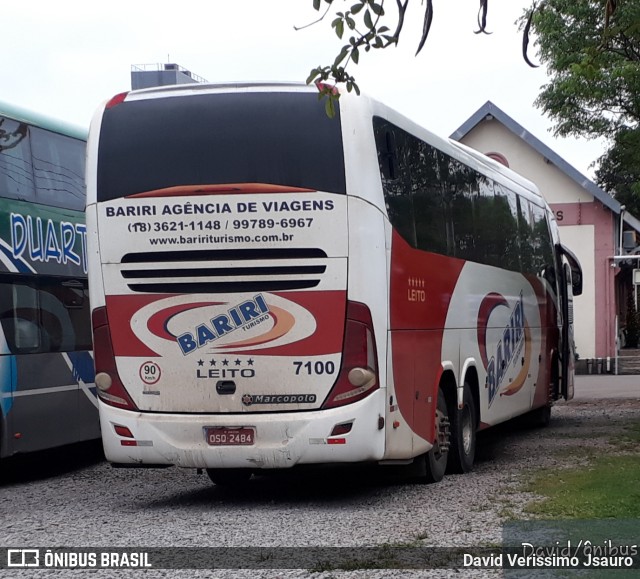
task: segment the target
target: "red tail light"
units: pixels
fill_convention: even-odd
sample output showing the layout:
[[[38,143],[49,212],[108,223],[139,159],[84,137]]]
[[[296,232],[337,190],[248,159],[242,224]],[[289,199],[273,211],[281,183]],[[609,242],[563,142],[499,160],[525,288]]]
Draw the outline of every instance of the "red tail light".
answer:
[[[341,369],[337,379],[322,408],[330,408],[337,407],[352,403],[364,398],[379,388],[378,368],[373,325],[370,310],[365,304],[349,301],[347,307],[347,312]]]
[[[105,109],[109,109],[114,107],[123,102],[129,93],[128,92],[124,92],[118,94],[113,97],[106,103],[105,108]]]
[[[96,391],[104,403],[128,410],[138,410],[120,380],[117,370],[110,335],[108,321],[105,307],[100,307],[92,311],[92,321],[94,344],[94,354],[96,370]]]

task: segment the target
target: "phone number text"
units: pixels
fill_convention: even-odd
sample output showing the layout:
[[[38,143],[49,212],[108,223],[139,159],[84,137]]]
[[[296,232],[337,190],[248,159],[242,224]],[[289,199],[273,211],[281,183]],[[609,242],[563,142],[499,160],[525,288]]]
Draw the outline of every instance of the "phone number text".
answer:
[[[128,225],[129,232],[164,232],[203,231],[238,230],[270,229],[279,228],[285,229],[308,228],[312,226],[313,222],[313,218],[291,218],[269,219],[246,219],[224,220],[198,221],[175,221],[141,222],[132,223]]]

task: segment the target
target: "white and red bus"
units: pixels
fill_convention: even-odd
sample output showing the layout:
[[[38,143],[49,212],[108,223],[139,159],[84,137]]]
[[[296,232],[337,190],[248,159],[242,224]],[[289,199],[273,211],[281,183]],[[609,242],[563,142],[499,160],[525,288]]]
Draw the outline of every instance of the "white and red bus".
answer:
[[[423,479],[437,482],[448,470],[461,473],[472,468],[477,430],[532,412],[545,421],[554,399],[572,397],[573,347],[570,315],[571,295],[581,292],[580,264],[561,246],[552,213],[532,184],[486,157],[434,135],[372,99],[342,94],[335,118],[328,118],[314,88],[288,84],[192,85],[135,91],[115,96],[95,115],[89,136],[87,221],[93,332],[103,440],[107,459],[115,465],[176,466],[206,469],[214,483],[242,482],[258,469],[279,469],[301,464],[372,462],[391,464],[416,462]]]

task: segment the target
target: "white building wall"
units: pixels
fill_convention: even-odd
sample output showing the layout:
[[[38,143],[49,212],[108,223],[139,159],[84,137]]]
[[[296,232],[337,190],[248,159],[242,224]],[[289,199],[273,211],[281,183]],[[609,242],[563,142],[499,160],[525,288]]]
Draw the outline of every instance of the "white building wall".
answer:
[[[595,242],[595,228],[591,225],[582,225],[580,226],[565,226],[560,229],[562,243],[573,250],[581,264],[583,272],[583,294],[574,298],[574,327],[576,347],[577,352],[581,358],[594,358],[596,354],[595,347],[596,325],[595,290],[595,269],[592,249]]]

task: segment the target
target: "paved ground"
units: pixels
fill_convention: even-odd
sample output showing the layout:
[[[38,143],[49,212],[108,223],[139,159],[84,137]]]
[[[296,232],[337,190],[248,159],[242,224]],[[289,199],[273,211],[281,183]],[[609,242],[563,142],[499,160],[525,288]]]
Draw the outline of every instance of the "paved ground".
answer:
[[[589,400],[605,398],[629,398],[640,399],[640,375],[617,375],[604,374],[600,375],[576,375],[574,400]]]

